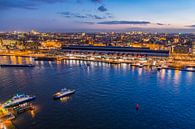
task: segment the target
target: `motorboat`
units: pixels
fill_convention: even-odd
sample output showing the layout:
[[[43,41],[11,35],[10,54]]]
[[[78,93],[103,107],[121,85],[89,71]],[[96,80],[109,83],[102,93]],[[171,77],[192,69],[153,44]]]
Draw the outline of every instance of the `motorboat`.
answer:
[[[64,88],[65,89],[60,89],[62,90],[58,92],[53,95],[54,100],[55,99],[59,99],[66,96],[69,96],[75,93],[77,91],[73,90]]]

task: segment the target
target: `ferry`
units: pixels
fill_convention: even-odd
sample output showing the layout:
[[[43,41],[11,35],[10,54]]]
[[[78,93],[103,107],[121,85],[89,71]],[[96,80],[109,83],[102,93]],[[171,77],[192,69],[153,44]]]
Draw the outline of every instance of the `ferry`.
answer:
[[[65,89],[61,89],[61,91],[54,94],[53,97],[55,99],[59,99],[66,96],[69,96],[75,93],[77,91],[73,90],[64,88]]]
[[[0,64],[0,67],[35,67],[35,65],[31,64]]]
[[[35,96],[31,96],[23,94],[17,94],[17,95],[13,97],[7,101],[2,105],[2,107],[7,108],[17,106],[17,105],[25,103],[25,102],[29,102],[35,99],[37,97]]]

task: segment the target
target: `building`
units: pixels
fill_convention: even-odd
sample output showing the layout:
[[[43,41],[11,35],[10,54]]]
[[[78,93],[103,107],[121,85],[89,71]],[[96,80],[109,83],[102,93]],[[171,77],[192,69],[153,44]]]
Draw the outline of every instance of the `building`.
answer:
[[[113,47],[97,46],[65,46],[61,48],[65,51],[63,52],[79,52],[84,53],[82,52],[93,53],[114,54],[123,54],[132,55],[149,56],[164,57],[168,57],[169,55],[169,51],[167,50],[151,50],[148,48],[142,48],[126,47]]]
[[[195,54],[195,41],[192,41],[191,52],[193,54]]]
[[[61,42],[55,41],[46,41],[41,43],[41,47],[39,48],[44,49],[57,49],[61,48]]]
[[[1,37],[0,40],[0,50],[3,46],[3,41]]]

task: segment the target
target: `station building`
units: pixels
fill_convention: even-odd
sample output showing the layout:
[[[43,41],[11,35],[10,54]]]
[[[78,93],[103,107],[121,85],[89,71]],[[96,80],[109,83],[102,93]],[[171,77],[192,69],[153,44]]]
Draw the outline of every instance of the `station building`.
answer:
[[[110,47],[100,46],[63,46],[62,49],[65,52],[77,52],[86,53],[84,52],[88,53],[111,54],[123,54],[135,56],[137,55],[144,56],[149,56],[164,57],[168,57],[169,55],[169,51],[167,50],[152,50],[148,48],[143,48],[127,47],[112,47],[108,46]]]

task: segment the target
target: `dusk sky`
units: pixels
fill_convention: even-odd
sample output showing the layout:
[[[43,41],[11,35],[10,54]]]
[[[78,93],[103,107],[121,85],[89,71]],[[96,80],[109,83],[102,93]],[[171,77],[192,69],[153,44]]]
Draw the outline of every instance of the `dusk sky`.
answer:
[[[154,29],[158,30],[165,29],[180,29],[195,32],[195,0],[0,0],[0,31],[29,31],[33,29],[40,31],[64,32],[77,31],[94,31],[103,30],[107,31],[112,30],[131,30],[136,28],[141,30],[146,29]]]

